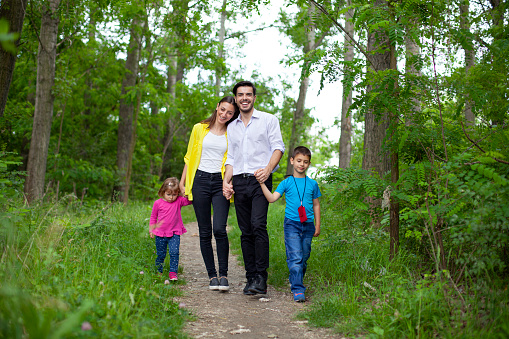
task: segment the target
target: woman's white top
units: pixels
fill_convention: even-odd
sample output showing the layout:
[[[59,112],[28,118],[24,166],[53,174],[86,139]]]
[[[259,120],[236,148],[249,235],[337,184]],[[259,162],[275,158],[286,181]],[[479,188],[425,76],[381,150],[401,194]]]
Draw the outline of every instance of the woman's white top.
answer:
[[[206,134],[203,140],[202,148],[202,152],[200,162],[198,169],[205,172],[212,173],[216,173],[221,172],[222,163],[224,155],[227,149],[227,139],[225,134],[220,135],[216,135],[210,132]]]

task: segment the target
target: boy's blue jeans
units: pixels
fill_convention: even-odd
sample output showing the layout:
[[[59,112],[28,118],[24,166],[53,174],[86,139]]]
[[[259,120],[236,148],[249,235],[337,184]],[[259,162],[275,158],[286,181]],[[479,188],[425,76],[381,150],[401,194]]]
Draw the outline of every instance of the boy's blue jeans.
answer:
[[[310,257],[312,240],[315,230],[314,222],[307,222],[303,223],[289,219],[285,217],[284,222],[284,233],[287,263],[289,271],[289,278],[292,293],[304,293],[306,289],[303,283],[303,279],[306,272],[307,265],[307,261]]]
[[[180,235],[175,234],[171,237],[163,237],[155,236],[155,242],[156,246],[157,256],[155,263],[156,268],[159,273],[163,273],[163,264],[166,256],[167,248],[170,256],[170,267],[169,271],[177,273],[178,271],[179,259]]]

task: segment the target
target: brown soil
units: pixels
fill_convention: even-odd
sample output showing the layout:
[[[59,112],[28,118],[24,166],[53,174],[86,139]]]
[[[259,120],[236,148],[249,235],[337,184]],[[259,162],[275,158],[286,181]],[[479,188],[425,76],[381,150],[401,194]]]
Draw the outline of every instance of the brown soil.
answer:
[[[237,258],[230,253],[229,262],[229,276],[230,290],[226,292],[213,291],[208,289],[209,282],[199,247],[197,222],[185,225],[189,232],[181,237],[180,264],[183,269],[182,278],[186,280],[187,284],[182,286],[184,296],[178,298],[177,302],[190,311],[196,316],[197,320],[188,324],[185,329],[192,338],[222,338],[234,336],[241,338],[342,338],[327,329],[309,327],[306,321],[297,320],[294,315],[310,305],[312,300],[305,303],[298,303],[294,302],[290,291],[281,291],[269,286],[267,295],[247,296],[243,294],[243,289],[246,283],[244,267],[238,264]]]

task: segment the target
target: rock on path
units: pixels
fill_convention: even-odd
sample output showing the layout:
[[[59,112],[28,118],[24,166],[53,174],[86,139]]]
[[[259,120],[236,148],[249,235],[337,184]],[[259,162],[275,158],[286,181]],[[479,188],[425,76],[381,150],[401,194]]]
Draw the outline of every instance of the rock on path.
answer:
[[[179,297],[176,301],[181,303],[197,317],[196,321],[188,323],[185,329],[192,338],[224,338],[233,336],[241,338],[342,338],[326,329],[313,328],[306,325],[306,321],[295,320],[295,314],[310,303],[297,303],[293,301],[290,291],[278,291],[269,285],[267,295],[245,296],[242,291],[246,283],[244,267],[238,264],[237,258],[230,253],[229,262],[229,276],[230,290],[226,292],[213,291],[208,289],[208,278],[200,252],[197,222],[186,224],[188,233],[181,237],[180,264],[183,268],[182,278],[186,280],[187,284],[182,286],[184,297]]]

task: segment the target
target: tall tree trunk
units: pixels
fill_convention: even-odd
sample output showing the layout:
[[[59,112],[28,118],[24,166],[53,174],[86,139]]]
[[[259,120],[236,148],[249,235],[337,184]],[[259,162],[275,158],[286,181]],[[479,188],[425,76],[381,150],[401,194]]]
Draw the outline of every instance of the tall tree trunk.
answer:
[[[350,167],[351,155],[351,133],[352,135],[351,117],[348,113],[350,107],[352,103],[352,93],[351,89],[347,89],[343,84],[343,91],[349,91],[346,93],[343,92],[341,116],[341,132],[339,142],[339,168],[346,168]],[[355,10],[353,9],[349,9],[345,17],[345,30],[354,38],[354,25],[352,20]],[[345,44],[346,50],[344,54],[344,62],[351,62],[354,57],[354,46],[350,39],[345,39]],[[350,71],[346,65],[344,73],[345,75]],[[351,7],[351,0],[348,0],[347,5]]]
[[[137,137],[138,116],[141,110],[142,96],[142,91],[138,90],[136,98],[136,106],[134,114],[133,123],[132,141],[129,149],[127,169],[125,184],[125,190],[122,203],[127,204],[129,195],[130,184],[132,173],[132,166]],[[153,63],[153,51],[151,37],[151,33],[149,30],[148,16],[145,16],[145,21],[141,28],[143,30],[145,39],[145,45],[144,52],[148,53],[147,60],[143,68],[140,72],[138,86],[144,86],[149,67],[152,67]],[[140,42],[140,48],[141,46],[141,40]]]
[[[21,35],[26,8],[28,0],[2,0],[0,7],[0,18],[6,19],[9,25],[10,33],[18,33],[20,37]],[[8,95],[10,85],[15,66],[16,59],[16,55],[4,50],[0,44],[0,117],[3,116]],[[15,43],[17,47],[19,41],[19,37]]]
[[[169,56],[169,65],[167,71],[167,90],[170,99],[168,107],[169,117],[167,122],[166,131],[164,135],[162,144],[163,144],[161,163],[158,171],[158,175],[161,181],[165,179],[170,169],[169,160],[171,158],[172,144],[174,134],[173,119],[175,119],[175,115],[180,115],[180,113],[176,110],[175,105],[176,94],[177,74],[178,62],[176,54],[174,54]]]
[[[397,112],[397,107],[392,107],[390,114],[390,122],[392,126],[391,131],[391,179],[392,189],[395,190],[399,179],[399,161],[398,148],[394,145],[397,141],[398,121]],[[390,203],[390,260],[392,260],[399,251],[399,202],[395,196],[391,194]],[[393,42],[390,47],[390,69],[397,71],[396,42]],[[398,88],[397,79],[394,87]]]
[[[83,97],[84,109],[83,113],[85,117],[83,125],[83,131],[80,131],[85,135],[89,135],[90,123],[90,118],[92,114],[92,108],[94,104],[91,93],[93,89],[93,82],[90,69],[88,69],[85,74],[85,78],[86,88]],[[90,5],[89,16],[90,16],[88,28],[88,45],[94,46],[96,42],[96,23],[95,14],[96,10],[93,4]],[[82,148],[86,149],[84,142]]]
[[[227,15],[226,10],[227,0],[223,0],[221,12],[220,27],[218,39],[219,46],[218,47],[218,59],[221,64],[216,68],[215,81],[215,93],[216,97],[220,97],[221,83],[222,73],[223,67],[222,67],[224,52],[225,28],[225,24]]]
[[[28,160],[27,173],[24,189],[28,202],[31,202],[42,198],[43,194],[49,144],[54,104],[54,96],[52,92],[55,77],[56,48],[58,33],[59,18],[57,10],[61,0],[50,0],[42,12],[41,24],[37,62],[37,77],[34,119]]]
[[[127,52],[126,66],[126,70],[122,84],[122,96],[120,100],[119,113],[118,142],[117,140],[117,166],[118,174],[117,183],[114,188],[114,193],[113,198],[116,199],[118,194],[118,201],[126,201],[126,184],[128,177],[129,152],[133,141],[133,133],[134,131],[133,124],[134,102],[130,101],[126,98],[126,94],[136,86],[137,74],[138,74],[141,42],[141,29],[144,23],[139,17],[135,17],[132,21],[130,33],[130,40]]]
[[[364,148],[364,153],[362,165],[363,169],[367,170],[374,169],[382,178],[390,169],[390,157],[387,151],[382,153],[382,145],[389,123],[388,113],[383,107],[377,108],[377,115],[372,109],[365,113],[365,119]],[[383,30],[378,30],[373,32],[368,32],[368,52],[372,52],[382,47],[383,53],[379,52],[371,55],[371,59],[374,66],[374,71],[380,71],[390,69],[390,50],[389,39],[385,34]],[[388,6],[384,0],[375,0],[375,6]],[[372,91],[372,86],[368,86],[367,92]]]
[[[506,6],[500,6],[504,2],[500,0],[489,0],[492,7],[491,13],[492,17],[492,22],[494,27],[499,27],[498,29],[494,29],[492,35],[494,42],[497,40],[503,39],[506,31],[504,28],[505,15],[505,10]],[[491,121],[493,126],[502,126],[507,118],[507,111],[503,109],[492,113]],[[494,70],[497,72],[502,74],[507,73],[505,66],[504,68],[505,60],[496,54],[500,53],[494,54],[491,64]]]
[[[409,34],[405,38],[405,53],[406,57],[405,70],[407,74],[420,77],[422,74],[415,66],[415,57],[418,57],[420,54],[420,49],[419,45],[415,42]],[[411,100],[412,100],[412,105],[411,110],[406,118],[405,123],[406,126],[411,126],[415,120],[414,118],[421,110],[421,102],[418,96],[414,96]],[[415,21],[413,21],[413,27],[409,27],[410,30],[414,27],[418,27],[418,23]]]
[[[470,30],[469,5],[469,0],[465,0],[459,5],[460,11],[460,24],[461,28],[466,30]],[[468,75],[470,68],[474,66],[475,62],[475,50],[472,48],[468,48],[464,47],[465,59],[465,71],[466,75]],[[468,93],[465,93],[466,101],[464,111],[465,119],[469,125],[475,125],[475,117],[472,110],[472,103],[469,98]]]
[[[189,0],[175,0],[171,19],[174,30],[173,35],[174,47],[169,59],[168,76],[168,92],[170,93],[169,114],[167,129],[164,138],[162,154],[162,161],[159,170],[159,176],[162,181],[168,176],[171,171],[173,143],[173,138],[180,127],[178,123],[181,117],[181,113],[175,108],[176,90],[176,85],[184,80],[184,73],[187,66],[187,56],[182,52],[187,42],[187,24],[189,8]]]
[[[306,60],[302,67],[300,82],[299,94],[294,113],[292,124],[292,130],[289,144],[287,162],[287,169],[286,174],[289,175],[293,174],[293,167],[291,164],[290,160],[294,148],[297,147],[303,133],[302,122],[305,110],[305,102],[309,84],[309,77],[307,74]],[[309,4],[307,11],[308,25],[306,33],[306,40],[303,49],[303,54],[305,55],[316,48],[315,42],[316,36],[316,28],[313,21],[315,14],[315,7],[313,4]]]

